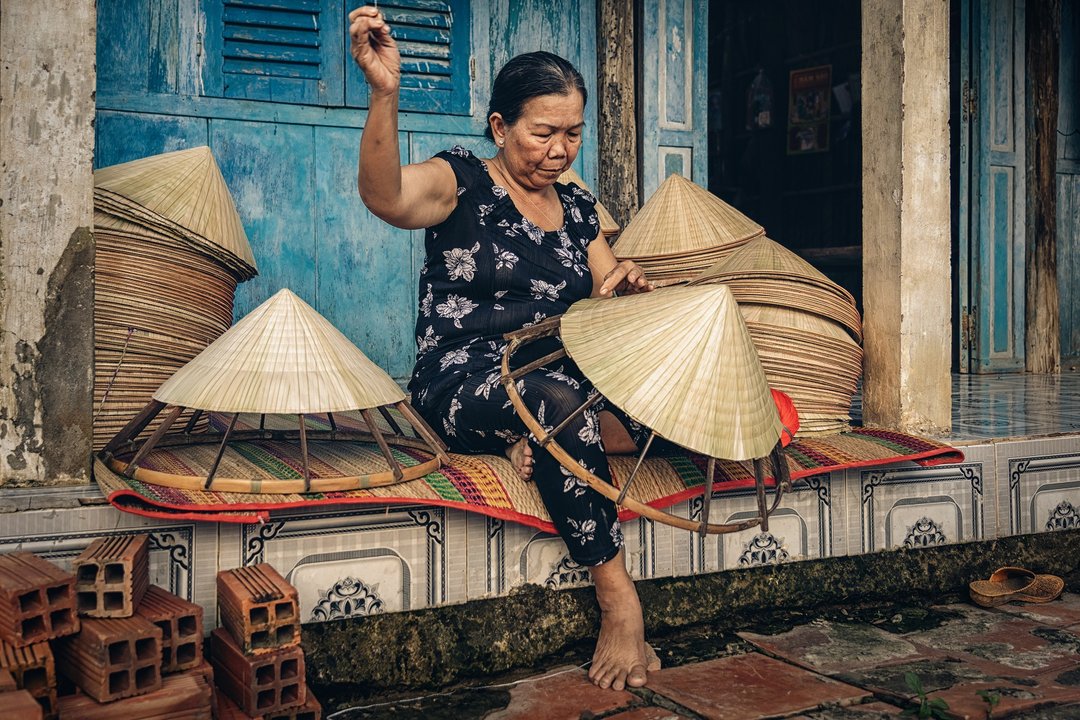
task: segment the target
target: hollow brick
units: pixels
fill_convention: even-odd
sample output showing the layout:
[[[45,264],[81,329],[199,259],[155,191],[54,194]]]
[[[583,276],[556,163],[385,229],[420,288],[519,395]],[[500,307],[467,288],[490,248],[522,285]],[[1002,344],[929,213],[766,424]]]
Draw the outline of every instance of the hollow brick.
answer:
[[[132,616],[149,586],[149,537],[143,534],[101,538],[90,544],[73,562],[77,608],[80,615],[98,618],[124,618]]]
[[[17,688],[28,691],[42,707],[45,718],[55,718],[57,704],[57,681],[53,654],[49,644],[44,642],[21,647],[0,641],[0,669],[9,672],[13,677]]]
[[[16,646],[24,646],[75,633],[79,628],[79,620],[76,614],[73,576],[52,563],[28,552],[16,552],[0,556],[0,640]]]
[[[203,609],[198,605],[183,599],[153,584],[147,590],[136,610],[136,614],[158,626],[162,631],[162,673],[178,672],[199,666],[203,661]]]
[[[211,662],[214,667],[215,681],[220,692],[226,694],[248,715],[259,717],[303,704],[306,700],[305,666],[303,652],[300,646],[281,648],[256,655],[246,655],[225,628],[216,628],[211,635]]]
[[[142,720],[148,718],[155,720],[212,720],[211,687],[201,675],[181,673],[164,677],[159,689],[149,693],[105,703],[99,703],[87,695],[74,695],[61,698],[59,704],[59,720],[115,720],[119,718],[127,720]]]
[[[57,664],[60,671],[88,695],[102,703],[155,691],[161,687],[161,629],[142,617],[135,616],[130,618],[83,618],[81,631],[76,635],[63,639],[56,647]]]
[[[235,639],[236,643],[245,653],[254,654],[273,651],[279,648],[298,645],[300,641],[300,623],[297,591],[268,563],[218,572],[217,580],[219,620]]]

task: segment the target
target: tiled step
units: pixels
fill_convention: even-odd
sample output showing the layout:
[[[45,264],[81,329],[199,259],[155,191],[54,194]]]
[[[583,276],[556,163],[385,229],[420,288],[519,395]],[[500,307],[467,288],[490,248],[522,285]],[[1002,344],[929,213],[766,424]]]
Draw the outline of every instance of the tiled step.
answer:
[[[11,644],[22,646],[71,634],[79,630],[79,622],[75,610],[74,577],[55,565],[29,552],[16,552],[0,556],[0,639]]]
[[[75,588],[79,615],[98,618],[122,618],[131,617],[149,586],[149,537],[144,534],[101,538],[94,541],[72,562],[76,581]]]
[[[215,679],[220,693],[227,694],[248,715],[261,717],[288,708],[301,705],[306,701],[305,666],[302,648],[298,646],[287,647],[255,655],[245,655],[230,633],[223,628],[216,628],[211,635],[211,662],[214,667]]]
[[[162,673],[168,673],[182,671],[199,666],[203,661],[203,611],[200,606],[185,600],[157,586],[150,586],[136,609],[136,614],[158,626],[162,631]]]
[[[23,647],[16,647],[0,640],[0,670],[7,670],[14,678],[17,688],[28,691],[42,707],[46,718],[55,717],[57,702],[57,684],[53,654],[48,643],[43,642]]]
[[[5,716],[17,720],[42,720],[44,717],[43,706],[26,690],[18,690],[11,692],[0,693],[0,708]]]
[[[60,699],[60,720],[141,720],[149,718],[156,720],[212,720],[211,688],[201,676],[180,673],[165,677],[160,688],[150,693],[106,703],[100,703],[83,694],[67,696]]]
[[[268,563],[218,572],[217,579],[219,621],[231,634],[244,653],[255,654],[297,645],[301,642],[297,591]]]
[[[73,681],[84,692],[101,703],[155,691],[161,687],[161,629],[139,615],[129,618],[83,618],[81,633],[61,640],[56,647],[57,664],[61,672]]]

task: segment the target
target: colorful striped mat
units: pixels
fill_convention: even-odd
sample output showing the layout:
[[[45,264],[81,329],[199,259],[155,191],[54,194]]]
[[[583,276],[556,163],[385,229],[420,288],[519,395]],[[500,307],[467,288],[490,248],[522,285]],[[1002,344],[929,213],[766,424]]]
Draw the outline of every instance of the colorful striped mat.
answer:
[[[180,490],[133,480],[113,472],[100,461],[95,461],[95,479],[104,494],[116,508],[143,516],[243,523],[266,522],[273,510],[321,505],[366,504],[427,504],[458,508],[518,522],[549,532],[555,531],[534,484],[521,481],[507,460],[494,455],[451,455],[452,464],[417,480],[382,487],[342,492],[291,494],[248,494]],[[871,429],[858,429],[837,435],[796,440],[788,446],[786,454],[793,479],[851,468],[883,465],[906,461],[929,465],[961,462],[964,456],[960,450],[935,441],[896,432]],[[702,493],[705,461],[697,456],[684,454],[646,459],[635,480],[631,495],[653,507],[664,508]],[[238,453],[230,452],[231,474],[246,469],[251,477],[297,477],[295,449],[280,443],[249,443]],[[335,456],[323,455],[321,469],[348,475],[357,464],[367,464],[379,450],[361,443],[335,442]],[[719,493],[754,485],[751,463],[720,462],[714,491]],[[195,455],[205,450],[172,447],[163,455],[154,450],[161,467],[199,468],[206,460]],[[614,484],[619,485],[631,472],[636,458],[627,456],[610,456]],[[416,462],[423,454],[412,450],[399,452],[402,460]],[[628,519],[636,516],[625,510],[619,518]]]

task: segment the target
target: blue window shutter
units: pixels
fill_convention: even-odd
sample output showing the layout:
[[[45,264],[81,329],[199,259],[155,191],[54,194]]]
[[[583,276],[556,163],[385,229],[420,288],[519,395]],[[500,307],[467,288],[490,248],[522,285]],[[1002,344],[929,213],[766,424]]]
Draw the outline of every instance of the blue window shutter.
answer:
[[[470,43],[469,0],[380,0],[379,7],[390,25],[401,55],[402,67],[400,108],[408,111],[466,115],[470,113]],[[347,80],[346,103],[354,107],[367,107],[369,99],[367,86],[359,69],[350,59]]]
[[[206,95],[313,105],[341,105],[343,100],[344,20],[338,0],[204,0],[204,11],[206,15],[204,85]]]

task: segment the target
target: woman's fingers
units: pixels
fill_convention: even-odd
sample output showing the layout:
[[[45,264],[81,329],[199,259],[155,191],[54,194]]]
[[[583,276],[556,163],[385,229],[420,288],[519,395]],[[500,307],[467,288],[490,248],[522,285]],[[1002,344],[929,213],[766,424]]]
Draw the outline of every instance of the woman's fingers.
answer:
[[[600,296],[610,296],[613,291],[632,294],[651,291],[654,287],[647,279],[642,268],[632,261],[624,260],[615,266],[607,275],[600,289]]]

